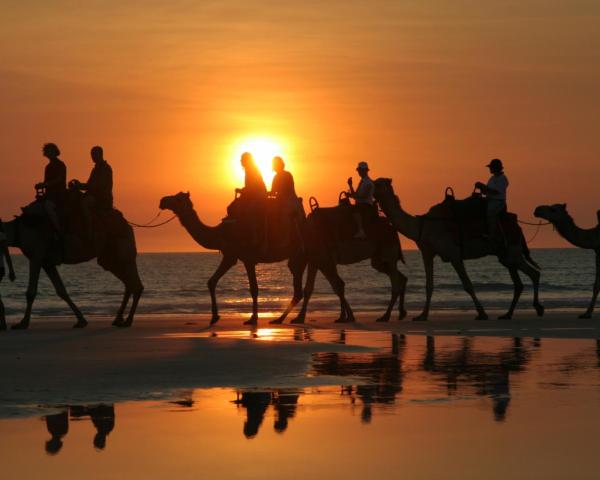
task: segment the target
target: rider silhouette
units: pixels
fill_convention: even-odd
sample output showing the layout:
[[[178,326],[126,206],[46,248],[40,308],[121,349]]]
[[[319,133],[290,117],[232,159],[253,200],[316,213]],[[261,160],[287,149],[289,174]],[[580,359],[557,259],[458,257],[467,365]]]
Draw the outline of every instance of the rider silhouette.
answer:
[[[59,159],[60,151],[57,145],[53,143],[48,143],[43,146],[43,154],[48,160],[44,173],[44,181],[40,182],[35,185],[36,190],[46,190],[41,200],[43,204],[45,212],[51,222],[55,232],[60,233],[61,229],[59,219],[59,212],[63,209],[66,193],[66,187],[67,169],[65,164]]]

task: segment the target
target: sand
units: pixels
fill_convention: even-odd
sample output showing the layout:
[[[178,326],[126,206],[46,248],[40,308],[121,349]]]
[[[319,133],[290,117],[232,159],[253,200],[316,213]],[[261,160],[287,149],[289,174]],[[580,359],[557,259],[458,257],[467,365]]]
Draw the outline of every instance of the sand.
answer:
[[[171,397],[176,390],[205,387],[285,387],[348,383],[351,378],[341,380],[307,376],[312,353],[323,351],[360,351],[366,348],[333,343],[303,342],[293,341],[290,334],[289,341],[264,341],[253,339],[251,328],[242,325],[244,318],[240,316],[224,317],[215,327],[209,327],[207,315],[172,316],[156,315],[137,318],[132,329],[118,329],[110,326],[110,319],[105,317],[89,317],[90,326],[82,330],[72,330],[73,318],[33,319],[30,330],[0,332],[0,360],[2,367],[0,390],[0,417],[30,414],[45,405],[82,404]],[[334,316],[313,313],[305,327],[309,329],[338,329],[387,332],[410,335],[448,335],[499,336],[549,338],[600,338],[600,320],[579,320],[574,312],[550,312],[542,319],[522,313],[509,321],[503,320],[474,321],[472,312],[435,313],[429,322],[415,322],[408,320],[377,323],[373,314],[360,314],[358,323],[341,325],[333,322]],[[270,328],[266,320],[261,320],[259,329]],[[276,328],[291,329],[297,326],[283,325]],[[258,330],[264,340],[268,330]],[[217,338],[209,337],[214,332]]]

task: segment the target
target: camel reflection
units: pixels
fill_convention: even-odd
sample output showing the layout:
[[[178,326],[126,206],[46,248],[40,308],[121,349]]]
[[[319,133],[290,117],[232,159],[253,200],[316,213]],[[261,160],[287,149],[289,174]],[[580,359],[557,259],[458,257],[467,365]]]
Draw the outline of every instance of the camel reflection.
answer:
[[[463,338],[458,349],[436,352],[434,337],[428,336],[426,340],[426,350],[422,365],[423,370],[444,382],[449,396],[453,396],[461,393],[468,394],[474,391],[475,395],[486,396],[492,400],[494,419],[501,422],[505,419],[511,396],[510,391],[510,373],[523,371],[530,360],[532,353],[530,347],[526,346],[521,338],[514,338],[511,345],[497,352],[485,352],[474,349],[474,338]],[[531,346],[539,346],[539,340],[534,340]]]
[[[69,422],[75,420],[83,420],[88,416],[97,431],[93,439],[93,446],[99,450],[103,450],[106,446],[106,440],[108,435],[113,431],[115,424],[115,416],[114,405],[110,405],[98,404],[100,405],[82,406],[69,406],[62,412],[44,417],[47,429],[51,437],[45,444],[45,451],[50,455],[54,455],[60,452],[63,446],[63,440],[69,430]]]

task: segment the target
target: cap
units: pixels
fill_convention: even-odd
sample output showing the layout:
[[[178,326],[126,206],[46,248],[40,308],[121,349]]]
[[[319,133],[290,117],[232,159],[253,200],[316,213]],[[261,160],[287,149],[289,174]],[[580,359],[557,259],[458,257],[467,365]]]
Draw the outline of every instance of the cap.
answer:
[[[357,170],[369,170],[368,163],[363,161],[358,163]]]

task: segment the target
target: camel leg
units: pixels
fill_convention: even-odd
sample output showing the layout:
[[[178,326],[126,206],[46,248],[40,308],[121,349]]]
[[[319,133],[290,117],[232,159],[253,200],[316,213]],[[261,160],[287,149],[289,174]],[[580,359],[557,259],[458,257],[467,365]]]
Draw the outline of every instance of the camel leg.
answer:
[[[475,293],[474,288],[470,279],[466,271],[463,260],[459,259],[451,262],[458,275],[462,283],[464,289],[471,297],[473,301],[478,314],[476,318],[478,320],[487,320],[488,318],[483,307],[479,301]]]
[[[256,264],[249,262],[244,262],[244,264],[247,274],[249,282],[249,288],[252,299],[252,313],[251,318],[244,322],[244,325],[256,325],[258,322],[258,284],[256,274]]]
[[[141,296],[144,290],[144,287],[140,279],[136,263],[131,263],[125,273],[125,282],[126,292],[130,292],[132,296],[132,303],[126,320],[122,324],[116,325],[123,327],[131,327]],[[128,303],[124,300],[125,305]]]
[[[333,266],[321,270],[331,285],[334,291],[340,300],[340,309],[341,307],[340,317],[334,322],[339,323],[344,323],[355,322],[355,318],[351,308],[345,297],[345,283],[339,275],[337,271],[337,267],[334,264]]]
[[[304,290],[303,303],[301,309],[296,318],[291,321],[292,324],[303,324],[305,321],[308,305],[313,292],[316,276],[318,270],[316,265],[312,263],[308,264],[307,278]]]
[[[79,309],[71,299],[64,285],[56,266],[52,266],[43,267],[48,277],[51,281],[55,289],[57,296],[66,302],[77,318],[77,322],[73,326],[73,328],[83,328],[87,326],[87,322]]]
[[[27,307],[23,319],[19,323],[12,325],[12,329],[18,330],[23,329],[27,329],[29,326],[33,304],[36,296],[41,268],[41,264],[30,260],[29,265],[29,272],[28,287],[26,293]]]
[[[386,272],[390,280],[391,286],[391,298],[387,308],[384,314],[375,321],[379,322],[385,322],[389,321],[392,311],[398,299],[400,292],[399,273],[397,269],[390,265]]]
[[[117,312],[115,319],[112,323],[113,326],[119,326],[125,322],[124,316],[124,312],[131,297],[131,292],[126,286],[122,302]]]
[[[427,321],[430,309],[431,301],[434,285],[434,279],[433,275],[434,269],[434,263],[433,265],[434,256],[430,251],[421,250],[421,254],[423,260],[426,277],[426,300],[424,308],[422,313],[418,316],[413,319],[415,321]]]
[[[293,277],[293,286],[294,290],[293,297],[284,311],[279,318],[271,321],[270,324],[281,324],[285,319],[293,308],[299,303],[303,296],[302,287],[302,279],[304,271],[306,267],[306,261],[303,259],[290,258],[288,262],[288,267]]]
[[[216,295],[216,287],[221,277],[237,263],[237,258],[229,256],[224,256],[216,270],[210,278],[207,283],[208,288],[210,293],[211,301],[212,319],[211,317],[210,325],[216,323],[219,319],[218,309]]]
[[[398,309],[399,315],[398,319],[403,320],[407,316],[407,312],[405,308],[405,299],[406,289],[408,281],[407,277],[401,272],[397,271],[398,280],[400,289],[399,294],[399,300]]]
[[[513,298],[511,304],[507,313],[499,317],[499,319],[511,319],[519,299],[523,291],[524,287],[518,272],[517,268],[511,266],[507,266],[510,275],[513,282],[514,288]]]
[[[593,313],[598,295],[600,291],[600,250],[595,250],[596,262],[596,269],[595,282],[593,288],[593,292],[590,304],[586,312],[578,317],[583,319],[587,319],[591,318]]]
[[[533,305],[535,309],[538,316],[544,316],[544,307],[539,300],[539,296],[540,272],[526,261],[522,259],[518,263],[517,268],[531,279],[533,287]]]

